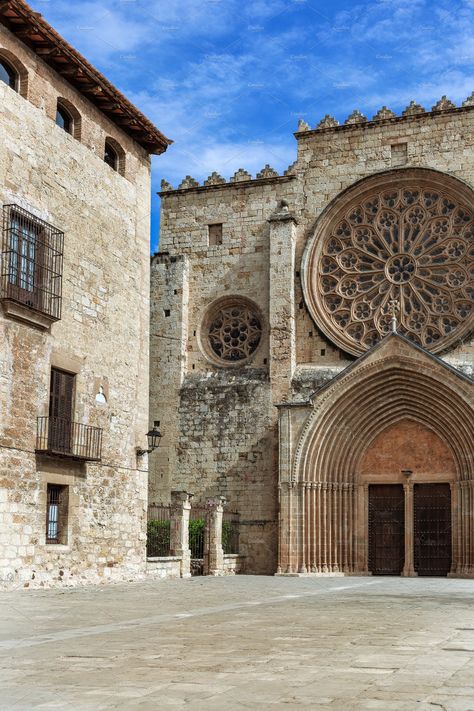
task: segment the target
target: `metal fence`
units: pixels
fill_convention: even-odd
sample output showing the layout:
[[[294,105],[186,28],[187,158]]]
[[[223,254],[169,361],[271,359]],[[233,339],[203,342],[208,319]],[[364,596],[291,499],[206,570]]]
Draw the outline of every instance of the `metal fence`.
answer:
[[[161,505],[151,504],[148,508],[147,533],[147,557],[162,557],[170,555],[171,517],[171,507],[168,505]]]
[[[203,575],[204,542],[206,527],[206,507],[193,506],[190,511],[189,530],[189,546],[191,553],[191,571],[192,575]]]
[[[222,543],[224,554],[239,554],[239,536],[240,532],[239,519],[239,514],[235,512],[225,511],[223,515],[222,534]]]

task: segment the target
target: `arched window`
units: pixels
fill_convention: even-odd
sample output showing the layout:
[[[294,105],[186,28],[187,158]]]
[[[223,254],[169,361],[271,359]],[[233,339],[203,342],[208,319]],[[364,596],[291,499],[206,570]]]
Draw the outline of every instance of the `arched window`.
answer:
[[[68,133],[72,135],[73,120],[69,113],[65,108],[58,104],[56,114],[56,124]]]
[[[62,97],[57,99],[57,107],[55,121],[58,126],[78,140],[81,138],[81,116],[73,104]]]
[[[0,80],[7,84],[9,86],[16,91],[18,84],[18,75],[16,71],[9,62],[4,59],[0,57]]]
[[[104,157],[104,161],[112,168],[116,171],[118,170],[118,155],[114,148],[111,144],[109,140],[106,140],[105,145]]]
[[[24,98],[28,98],[28,72],[26,68],[13,53],[0,47],[0,81],[5,83]]]
[[[104,162],[108,164],[111,168],[122,175],[125,173],[125,152],[118,142],[111,138],[106,138],[104,152]]]

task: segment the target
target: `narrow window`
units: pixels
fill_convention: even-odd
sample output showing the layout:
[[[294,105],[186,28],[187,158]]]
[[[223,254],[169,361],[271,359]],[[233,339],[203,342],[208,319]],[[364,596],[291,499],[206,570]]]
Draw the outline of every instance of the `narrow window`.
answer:
[[[73,438],[73,400],[75,376],[72,374],[52,367],[51,371],[50,390],[49,413],[48,442],[48,451],[62,454],[69,454],[72,452]]]
[[[63,243],[64,234],[16,205],[5,205],[4,209],[3,222],[3,241],[2,256],[3,260],[2,283],[2,298],[19,303],[49,316],[54,320],[59,320],[61,308],[61,294]]]
[[[57,106],[56,119],[56,124],[61,128],[68,133],[72,135],[73,133],[73,121],[72,117],[66,109],[59,102]]]
[[[0,80],[7,84],[11,89],[17,90],[18,82],[18,77],[17,73],[13,67],[5,60],[1,58],[0,63]]]
[[[68,487],[59,485],[47,484],[47,491],[46,526],[46,543],[50,544],[67,543],[68,498]]]
[[[118,171],[119,164],[119,160],[118,155],[116,151],[108,139],[105,143],[104,162],[110,166],[113,170]]]
[[[223,223],[217,224],[208,224],[208,242],[209,246],[222,245],[223,233]]]

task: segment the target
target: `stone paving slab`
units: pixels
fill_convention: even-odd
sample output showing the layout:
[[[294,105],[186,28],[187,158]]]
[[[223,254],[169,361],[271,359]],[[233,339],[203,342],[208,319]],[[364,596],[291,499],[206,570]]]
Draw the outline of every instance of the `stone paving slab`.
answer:
[[[26,591],[0,594],[0,709],[74,709],[79,711],[138,710],[180,708],[212,710],[312,708],[338,710],[474,711],[474,582],[470,580],[381,578],[283,578],[240,576],[231,578],[199,578],[56,590]]]

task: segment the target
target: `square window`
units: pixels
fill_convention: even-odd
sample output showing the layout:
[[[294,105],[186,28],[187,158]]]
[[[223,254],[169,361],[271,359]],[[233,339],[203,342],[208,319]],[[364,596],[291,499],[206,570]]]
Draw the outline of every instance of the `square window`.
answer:
[[[59,485],[47,484],[47,491],[46,522],[46,544],[67,544],[68,507],[68,501],[69,487],[64,485]]]
[[[223,231],[223,223],[217,224],[208,224],[208,242],[209,246],[222,245]]]

